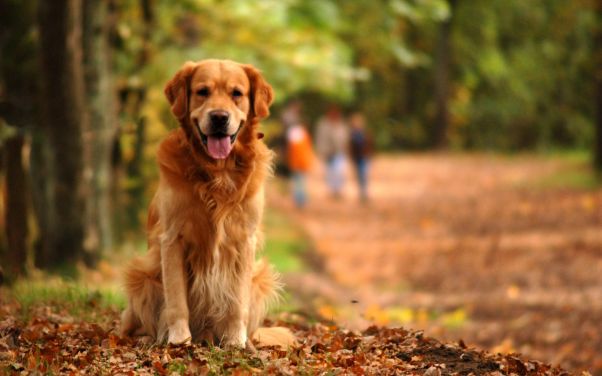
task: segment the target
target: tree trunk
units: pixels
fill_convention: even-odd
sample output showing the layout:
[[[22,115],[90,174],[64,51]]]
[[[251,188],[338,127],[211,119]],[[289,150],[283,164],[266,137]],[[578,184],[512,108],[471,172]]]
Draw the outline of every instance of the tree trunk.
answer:
[[[107,1],[99,0],[83,0],[83,46],[84,74],[86,85],[86,109],[91,117],[84,135],[84,148],[86,165],[84,177],[87,189],[86,194],[86,237],[84,243],[87,263],[94,265],[104,250],[112,248],[112,241],[110,200],[110,187],[112,171],[111,164],[111,155],[114,139],[117,129],[117,122],[115,112],[114,93],[110,72],[109,24],[108,5]]]
[[[444,148],[448,145],[449,111],[448,105],[450,92],[450,70],[452,50],[451,41],[451,34],[453,13],[457,0],[449,0],[449,6],[451,14],[449,18],[441,23],[439,30],[438,38],[435,55],[435,84],[436,112],[432,138],[432,143],[435,148]]]
[[[28,230],[27,219],[28,211],[27,198],[26,175],[24,167],[23,158],[24,136],[18,132],[16,135],[7,140],[3,148],[4,155],[5,181],[6,185],[5,196],[5,220],[7,244],[7,250],[4,260],[4,273],[11,279],[15,278],[24,274],[27,260],[27,246]]]
[[[596,98],[595,102],[596,110],[596,129],[594,143],[594,165],[597,171],[602,173],[602,4],[598,4],[598,8],[596,9],[598,21],[595,27],[594,36],[594,79],[596,87]]]
[[[46,182],[48,191],[45,219],[42,221],[47,228],[42,228],[42,247],[36,261],[39,266],[50,268],[79,260],[83,254],[84,227],[83,164],[82,132],[87,120],[82,101],[84,94],[81,48],[81,2],[76,0],[39,1],[38,17],[40,42],[40,58],[42,119],[41,124],[44,136],[48,143],[49,154],[45,164],[50,173]]]
[[[11,53],[0,59],[0,123],[4,122],[15,128],[15,134],[6,140],[2,151],[5,177],[4,208],[1,238],[5,247],[2,251],[4,271],[11,280],[25,273],[29,246],[28,230],[29,206],[29,190],[27,165],[23,159],[23,151],[26,144],[25,139],[35,123],[36,102],[32,95],[37,88],[36,44],[31,36],[35,22],[35,3],[31,0],[14,1],[0,0],[0,51],[6,51]]]
[[[34,214],[38,231],[38,236],[33,243],[34,262],[39,268],[44,266],[41,261],[44,253],[46,253],[50,245],[52,234],[51,224],[49,223],[52,219],[50,215],[54,207],[52,200],[51,188],[54,186],[51,172],[52,166],[50,163],[51,153],[49,143],[41,126],[36,126],[31,134],[31,147],[29,164],[31,184],[32,207]]]

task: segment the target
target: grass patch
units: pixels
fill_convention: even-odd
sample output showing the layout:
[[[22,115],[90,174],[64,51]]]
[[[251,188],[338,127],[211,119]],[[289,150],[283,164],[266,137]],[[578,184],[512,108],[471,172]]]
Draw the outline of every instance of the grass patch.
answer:
[[[591,163],[592,155],[591,151],[586,149],[557,149],[553,150],[550,150],[539,154],[545,157],[555,158],[574,163],[583,164]]]
[[[301,232],[287,216],[272,209],[268,209],[264,218],[264,226],[266,238],[266,242],[263,253],[280,273],[298,272],[305,269],[303,254],[307,249],[308,245],[307,241]]]
[[[108,309],[116,311],[124,309],[126,301],[122,292],[116,287],[110,287],[92,288],[80,282],[63,279],[59,277],[47,277],[17,281],[11,290],[11,294],[20,306],[22,318],[27,321],[33,308],[41,306],[47,306],[57,310],[66,310],[70,315],[87,320],[98,320],[102,315],[101,311]]]
[[[602,184],[602,180],[589,168],[582,168],[574,170],[557,172],[545,177],[536,182],[535,187],[549,189],[567,189],[588,190],[592,190],[598,188]]]
[[[261,256],[265,256],[278,272],[284,274],[305,271],[307,267],[304,254],[307,250],[309,246],[307,239],[291,219],[282,213],[272,208],[268,208],[264,217],[265,245]],[[277,314],[284,312],[291,312],[295,311],[299,308],[299,304],[285,288],[281,295],[279,303],[271,307],[270,314]]]
[[[558,155],[558,159],[563,163],[562,167],[548,175],[541,178],[534,182],[535,188],[548,189],[564,189],[587,190],[591,190],[599,188],[602,184],[602,179],[600,175],[596,174],[592,166],[589,156],[578,152],[572,153],[564,153]]]

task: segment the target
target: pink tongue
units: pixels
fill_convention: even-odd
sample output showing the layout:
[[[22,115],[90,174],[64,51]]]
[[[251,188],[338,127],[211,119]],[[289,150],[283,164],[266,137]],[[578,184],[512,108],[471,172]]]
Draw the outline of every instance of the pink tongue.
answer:
[[[208,152],[212,158],[217,159],[224,159],[228,156],[232,149],[231,141],[229,136],[221,137],[212,136],[208,136],[207,143]]]

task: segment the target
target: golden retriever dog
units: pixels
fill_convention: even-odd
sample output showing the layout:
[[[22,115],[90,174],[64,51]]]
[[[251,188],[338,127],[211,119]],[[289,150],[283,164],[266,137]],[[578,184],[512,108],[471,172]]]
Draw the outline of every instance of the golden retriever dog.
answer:
[[[271,172],[272,153],[260,139],[259,120],[269,115],[269,107],[273,100],[273,90],[255,67],[226,60],[205,60],[197,62],[187,62],[166,85],[165,93],[180,127],[170,133],[160,145],[157,154],[160,176],[158,189],[149,207],[147,227],[148,237],[148,254],[132,261],[125,270],[125,286],[128,298],[128,306],[122,315],[122,335],[149,336],[156,341],[180,344],[191,341],[216,340],[221,344],[243,347],[252,345],[249,339],[254,338],[267,345],[287,345],[295,341],[291,333],[283,328],[258,328],[264,317],[267,304],[276,297],[280,285],[277,276],[265,262],[255,260],[256,252],[262,241],[260,229],[264,204],[264,181]]]

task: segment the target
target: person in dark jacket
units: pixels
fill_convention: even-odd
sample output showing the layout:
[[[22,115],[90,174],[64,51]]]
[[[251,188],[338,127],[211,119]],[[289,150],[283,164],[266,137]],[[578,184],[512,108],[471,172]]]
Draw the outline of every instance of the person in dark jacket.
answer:
[[[352,114],[349,120],[351,126],[351,130],[349,140],[350,155],[356,174],[360,195],[360,200],[363,202],[367,202],[368,198],[368,180],[369,160],[373,153],[374,147],[373,140],[365,125],[365,116],[361,113],[357,112]]]

